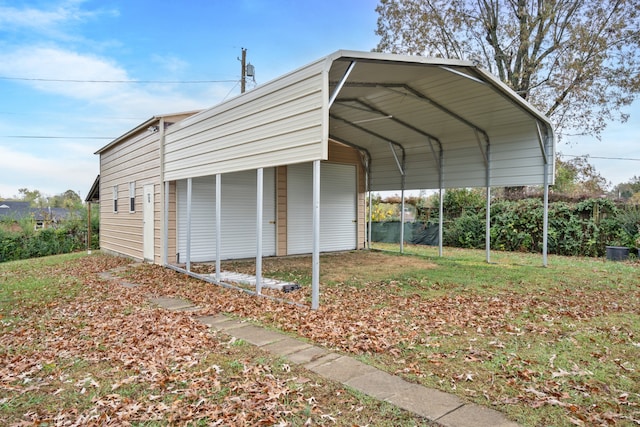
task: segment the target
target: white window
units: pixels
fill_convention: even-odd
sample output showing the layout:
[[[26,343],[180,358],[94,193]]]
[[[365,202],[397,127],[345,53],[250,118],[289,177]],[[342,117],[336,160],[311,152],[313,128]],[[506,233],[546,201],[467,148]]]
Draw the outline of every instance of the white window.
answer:
[[[130,182],[129,185],[129,212],[134,213],[135,211],[135,182]]]
[[[113,212],[116,213],[118,212],[118,187],[119,186],[115,185],[113,187]]]

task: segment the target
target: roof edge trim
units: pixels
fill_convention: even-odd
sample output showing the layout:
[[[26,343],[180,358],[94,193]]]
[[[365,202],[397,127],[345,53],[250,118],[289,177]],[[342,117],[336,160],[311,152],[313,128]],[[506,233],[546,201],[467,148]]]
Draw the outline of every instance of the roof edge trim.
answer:
[[[192,115],[200,112],[203,110],[191,110],[188,111],[173,113],[155,115],[138,125],[134,128],[128,131],[124,134],[118,137],[106,145],[94,152],[96,155],[101,153],[117,144],[126,139],[132,135],[148,127],[163,118],[188,114]]]

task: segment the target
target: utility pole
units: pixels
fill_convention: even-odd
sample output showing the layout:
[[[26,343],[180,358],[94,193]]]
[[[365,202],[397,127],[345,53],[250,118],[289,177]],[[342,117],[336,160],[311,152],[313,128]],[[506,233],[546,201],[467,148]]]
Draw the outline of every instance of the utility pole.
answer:
[[[246,88],[246,49],[242,47],[241,66],[241,93],[244,93]]]

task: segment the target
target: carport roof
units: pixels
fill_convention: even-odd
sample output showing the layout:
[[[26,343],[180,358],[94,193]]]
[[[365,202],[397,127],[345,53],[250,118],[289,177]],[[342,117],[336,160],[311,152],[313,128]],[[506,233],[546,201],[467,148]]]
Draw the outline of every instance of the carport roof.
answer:
[[[370,190],[424,189],[544,184],[545,163],[547,163],[548,183],[553,183],[553,161],[555,150],[555,139],[550,120],[494,76],[470,62],[455,60],[367,52],[339,51],[325,58],[329,84],[329,138],[360,148],[370,166]]]

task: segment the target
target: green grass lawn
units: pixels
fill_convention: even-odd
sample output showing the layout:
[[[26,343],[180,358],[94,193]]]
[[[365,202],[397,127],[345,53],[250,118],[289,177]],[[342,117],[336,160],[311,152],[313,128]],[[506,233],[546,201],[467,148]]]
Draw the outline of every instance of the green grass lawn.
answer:
[[[486,263],[484,251],[445,248],[444,257],[438,257],[437,248],[407,245],[403,256],[398,253],[398,245],[375,244],[375,248],[389,252],[358,253],[323,256],[321,260],[321,310],[313,318],[315,324],[303,323],[296,317],[278,313],[278,317],[255,310],[232,310],[279,327],[358,355],[364,361],[422,384],[456,394],[466,399],[501,410],[513,419],[525,425],[639,425],[640,416],[640,265],[637,261],[611,262],[603,259],[550,256],[548,268],[542,267],[542,257],[535,254],[492,252],[491,263]],[[310,262],[308,258],[269,259],[264,266],[265,275],[291,280],[291,271],[301,283],[309,284]],[[233,262],[226,268],[250,272],[251,264]],[[308,302],[309,295],[303,293],[298,300]]]
[[[432,425],[426,421],[386,403],[374,400],[287,363],[239,340],[233,342],[229,336],[211,331],[193,318],[194,313],[178,313],[160,309],[147,303],[150,287],[126,288],[113,281],[101,279],[98,273],[116,268],[128,268],[129,260],[104,255],[71,254],[0,264],[0,426],[111,425],[115,426],[216,425],[234,426],[257,425],[370,425],[399,426]],[[147,272],[147,280],[169,272],[152,266]],[[184,280],[191,286],[202,283],[172,273],[173,280]]]
[[[196,280],[155,265],[128,266],[127,260],[101,255],[74,255],[0,264],[0,425],[27,420],[52,424],[117,416],[139,425],[185,423],[190,412],[201,425],[241,409],[243,403],[264,408],[265,398],[252,384],[261,384],[278,395],[271,412],[255,414],[251,421],[283,419],[297,426],[311,417],[314,424],[336,425],[416,425],[425,421],[322,380],[243,344],[206,331],[187,313],[171,313],[148,306],[146,298],[159,295],[185,298],[204,308],[197,315],[229,313],[352,356],[411,381],[458,395],[464,399],[499,410],[524,426],[639,425],[640,419],[640,262],[612,262],[602,259],[549,256],[549,266],[544,269],[540,255],[492,252],[491,263],[486,263],[484,251],[445,248],[444,257],[437,257],[437,248],[407,245],[405,255],[397,254],[397,245],[375,245],[378,250],[322,255],[320,309],[315,311],[278,300],[310,305],[311,258],[295,257],[264,259],[263,269],[265,276],[298,281],[303,289],[287,294],[264,290],[278,299],[261,298]],[[130,289],[99,279],[96,273],[120,266],[123,279],[141,286]],[[253,273],[253,261],[224,262],[223,269]],[[195,265],[204,271],[211,266]]]

